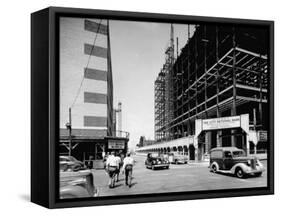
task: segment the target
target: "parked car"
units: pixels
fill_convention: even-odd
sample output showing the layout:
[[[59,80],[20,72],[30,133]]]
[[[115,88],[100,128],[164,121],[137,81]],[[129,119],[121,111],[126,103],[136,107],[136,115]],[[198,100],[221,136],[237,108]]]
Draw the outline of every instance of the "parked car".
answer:
[[[168,155],[169,161],[170,163],[179,164],[187,164],[188,162],[188,156],[186,155],[175,152],[170,152]]]
[[[85,169],[85,167],[83,163],[72,156],[61,156],[59,157],[60,169],[62,171],[68,171],[66,170],[76,171],[80,170]]]
[[[60,174],[60,198],[63,199],[77,198],[88,197],[93,197],[98,196],[98,191],[96,187],[94,185],[94,177],[90,170],[81,170],[76,172],[70,171],[61,171]]]
[[[163,157],[159,156],[155,156],[150,153],[147,156],[146,161],[145,159],[145,164],[146,168],[151,168],[153,170],[157,168],[164,168],[169,169],[169,161]]]
[[[261,162],[255,157],[246,156],[245,152],[241,149],[239,149],[235,147],[218,147],[220,148],[215,148],[210,151],[210,171],[215,173],[217,172],[234,174],[235,176],[239,178],[243,178],[250,175],[259,176],[261,176],[263,171],[264,171],[264,168]]]

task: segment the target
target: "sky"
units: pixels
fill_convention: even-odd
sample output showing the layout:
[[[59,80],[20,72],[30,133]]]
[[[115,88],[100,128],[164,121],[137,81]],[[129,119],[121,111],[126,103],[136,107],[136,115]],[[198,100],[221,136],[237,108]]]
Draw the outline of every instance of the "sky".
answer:
[[[154,139],[154,82],[165,61],[165,49],[169,46],[171,23],[166,23],[135,22],[129,21],[116,21],[110,20],[110,34],[113,81],[113,89],[114,107],[117,108],[118,101],[122,103],[122,130],[130,133],[129,147],[134,148],[139,141],[140,136],[144,136],[148,139]],[[179,54],[181,48],[185,45],[188,39],[188,25],[174,24],[174,42],[178,36],[179,44]],[[191,27],[191,33],[195,29]],[[176,52],[176,43],[175,45],[175,54]]]

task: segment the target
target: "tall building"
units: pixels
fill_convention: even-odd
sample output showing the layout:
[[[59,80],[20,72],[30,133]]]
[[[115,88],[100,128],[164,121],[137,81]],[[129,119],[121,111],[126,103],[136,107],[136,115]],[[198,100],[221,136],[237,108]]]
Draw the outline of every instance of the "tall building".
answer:
[[[69,119],[69,108],[71,108],[72,124],[72,128],[86,129],[90,129],[98,135],[112,135],[113,101],[113,92],[110,50],[108,32],[107,20],[95,20],[75,18],[66,18],[60,19],[60,127],[64,128]]]
[[[71,142],[72,149],[71,154],[82,160],[86,160],[90,158],[97,159],[101,159],[105,152],[115,149],[125,151],[128,136],[119,140],[115,135],[113,100],[113,87],[110,45],[109,20],[88,19],[64,17],[60,19],[60,101],[60,131],[61,153],[69,154],[69,143]],[[119,142],[119,148],[116,142]]]
[[[210,149],[219,146],[235,146],[243,149],[249,153],[266,152],[269,109],[268,96],[268,82],[269,76],[268,60],[269,34],[267,29],[260,26],[197,25],[194,34],[190,38],[190,32],[186,32],[189,36],[188,41],[168,73],[161,70],[155,82],[155,138],[157,143],[140,151],[159,151],[163,152],[174,151],[190,152],[190,159],[203,159]],[[167,100],[173,102],[171,118],[165,118],[169,114],[164,104]],[[242,124],[248,125],[243,130]]]

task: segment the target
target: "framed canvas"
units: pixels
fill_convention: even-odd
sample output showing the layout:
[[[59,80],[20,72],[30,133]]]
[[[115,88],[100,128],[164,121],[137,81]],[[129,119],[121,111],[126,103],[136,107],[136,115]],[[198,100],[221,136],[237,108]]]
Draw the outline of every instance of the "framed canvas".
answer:
[[[31,14],[31,114],[32,118],[31,163],[31,201],[48,208],[153,202],[243,196],[274,194],[274,63],[274,22],[270,21],[127,12],[85,9],[51,7]]]

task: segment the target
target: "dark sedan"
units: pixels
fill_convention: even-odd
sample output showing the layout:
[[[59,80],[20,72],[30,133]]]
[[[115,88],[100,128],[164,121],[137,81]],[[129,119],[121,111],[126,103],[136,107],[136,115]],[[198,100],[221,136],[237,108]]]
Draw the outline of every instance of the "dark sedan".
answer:
[[[150,154],[148,154],[147,157],[146,161],[145,159],[145,164],[146,168],[152,168],[150,169],[155,170],[157,168],[164,168],[169,169],[169,161],[160,156],[153,156]]]

